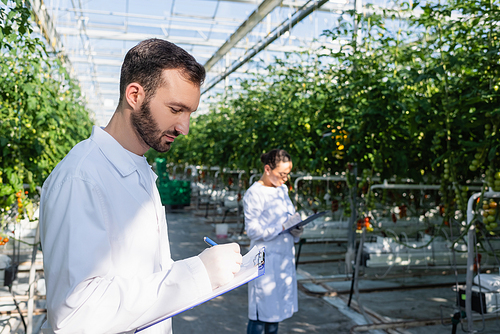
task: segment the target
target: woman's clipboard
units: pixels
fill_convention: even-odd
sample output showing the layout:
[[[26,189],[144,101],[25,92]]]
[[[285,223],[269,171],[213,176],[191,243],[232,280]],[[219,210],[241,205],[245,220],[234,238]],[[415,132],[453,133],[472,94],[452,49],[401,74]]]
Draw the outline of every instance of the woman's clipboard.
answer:
[[[303,226],[313,221],[327,213],[327,211],[323,211],[312,215],[294,225],[283,231],[278,234],[280,235],[287,232],[288,232],[294,228]]]

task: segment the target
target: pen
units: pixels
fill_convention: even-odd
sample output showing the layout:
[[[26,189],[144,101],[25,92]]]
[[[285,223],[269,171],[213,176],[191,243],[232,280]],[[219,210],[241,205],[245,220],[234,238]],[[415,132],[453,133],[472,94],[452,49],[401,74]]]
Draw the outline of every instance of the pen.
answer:
[[[210,239],[211,238],[205,237],[204,236],[204,241],[210,246],[216,246],[217,244],[217,243]]]

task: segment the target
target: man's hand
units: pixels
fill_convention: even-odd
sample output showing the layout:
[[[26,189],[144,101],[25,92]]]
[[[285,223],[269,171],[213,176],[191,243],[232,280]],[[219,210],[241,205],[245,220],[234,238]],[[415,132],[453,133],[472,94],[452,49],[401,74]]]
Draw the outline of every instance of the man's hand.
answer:
[[[299,213],[297,211],[294,215],[290,215],[286,221],[283,225],[283,230],[285,230],[293,226],[298,223],[302,220]]]
[[[290,230],[290,234],[295,237],[300,237],[302,234],[304,230],[304,227],[302,226],[298,227],[296,227]]]
[[[236,273],[240,270],[240,266],[242,262],[242,257],[240,253],[240,246],[236,243],[227,244],[214,246],[206,249],[201,253],[198,256],[204,264],[210,279],[213,290],[231,281]]]

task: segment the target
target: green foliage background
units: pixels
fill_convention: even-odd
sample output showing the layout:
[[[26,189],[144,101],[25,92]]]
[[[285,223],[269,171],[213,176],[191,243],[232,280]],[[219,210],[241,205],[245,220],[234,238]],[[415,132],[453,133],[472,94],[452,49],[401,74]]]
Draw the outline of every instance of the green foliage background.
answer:
[[[259,155],[273,148],[285,148],[292,156],[295,170],[317,175],[346,171],[346,166],[356,164],[368,183],[376,175],[383,179],[408,179],[429,184],[441,184],[442,202],[447,209],[445,220],[452,214],[450,208],[457,205],[464,218],[468,193],[467,185],[484,181],[496,191],[500,191],[500,185],[496,186],[493,176],[500,168],[500,137],[498,133],[500,120],[500,33],[497,27],[500,20],[499,1],[451,0],[444,3],[428,4],[400,2],[397,9],[380,11],[367,6],[364,14],[351,13],[351,19],[340,20],[337,28],[323,33],[342,46],[337,50],[321,50],[300,55],[292,54],[268,67],[266,75],[255,75],[241,82],[241,87],[230,89],[211,108],[210,113],[193,118],[190,135],[178,139],[170,152],[164,156],[169,163],[227,167],[244,170],[261,169]],[[355,31],[352,23],[354,16],[359,21],[359,30]]]
[[[378,173],[382,178],[412,178],[415,182],[442,183],[444,189],[455,189],[459,198],[461,186],[484,179],[493,188],[493,174],[499,169],[500,71],[499,32],[496,28],[500,19],[499,1],[464,0],[438,4],[400,3],[398,10],[367,10],[365,15],[358,15],[359,29],[356,34],[350,20],[341,20],[337,28],[324,33],[341,45],[340,49],[289,55],[268,67],[266,75],[256,75],[241,82],[240,87],[228,90],[211,108],[210,113],[193,118],[189,136],[180,137],[165,158],[172,163],[227,167],[234,169],[260,169],[259,155],[275,147],[287,149],[293,157],[295,170],[318,174],[345,171],[347,163],[356,163],[368,179]],[[42,183],[52,169],[77,142],[89,136],[92,123],[77,86],[71,79],[58,57],[47,52],[41,40],[31,37],[30,12],[17,0],[0,9],[1,74],[0,79],[0,205],[2,209],[14,203],[16,192],[26,183],[33,187]],[[414,8],[423,10],[418,16],[411,15]],[[147,152],[150,158],[157,157],[157,153]],[[342,45],[344,37],[352,42]],[[463,205],[465,199],[455,198]]]
[[[51,171],[76,143],[90,135],[92,123],[80,93],[80,89],[70,77],[57,55],[49,54],[41,40],[31,36],[30,10],[23,6],[23,0],[9,1],[3,0],[5,6],[0,7],[0,182],[0,214],[7,211],[16,199],[15,193],[23,189],[23,184],[28,184],[33,194],[36,186],[40,186]]]
[[[229,167],[248,170],[259,166],[259,154],[276,147],[285,148],[293,156],[295,168],[314,174],[344,170],[347,162],[356,162],[360,168],[380,173],[382,177],[412,178],[416,181],[436,182],[442,179],[445,161],[450,164],[449,178],[460,183],[482,177],[482,173],[489,167],[497,169],[499,165],[497,150],[499,144],[498,127],[500,119],[500,78],[499,31],[495,28],[500,20],[499,2],[468,0],[421,6],[423,13],[414,17],[411,10],[419,4],[400,3],[400,10],[358,16],[360,26],[358,43],[350,21],[341,21],[337,29],[324,32],[334,40],[350,35],[352,41],[338,49],[300,55],[295,54],[268,67],[268,75],[257,75],[241,82],[241,89],[231,89],[211,109],[210,113],[193,118],[190,134],[178,140],[166,157],[169,162]],[[478,152],[478,169],[470,170],[468,166]]]

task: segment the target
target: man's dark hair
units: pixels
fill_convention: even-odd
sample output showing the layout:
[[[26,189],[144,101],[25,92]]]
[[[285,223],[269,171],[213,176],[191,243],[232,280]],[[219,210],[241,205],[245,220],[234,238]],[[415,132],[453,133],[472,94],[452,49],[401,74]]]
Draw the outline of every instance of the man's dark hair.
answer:
[[[159,87],[163,84],[161,75],[163,70],[172,69],[179,69],[184,77],[192,83],[200,87],[205,79],[205,70],[203,66],[197,62],[193,56],[183,49],[172,43],[161,39],[149,39],[141,42],[128,51],[121,68],[120,85],[120,97],[119,104],[121,104],[125,94],[125,89],[130,83],[137,82],[142,86],[145,92],[145,102],[149,101]]]
[[[269,165],[272,171],[276,168],[279,163],[284,162],[288,162],[292,161],[290,156],[285,150],[281,149],[274,149],[266,153],[262,154],[261,157],[261,162],[265,165]]]

